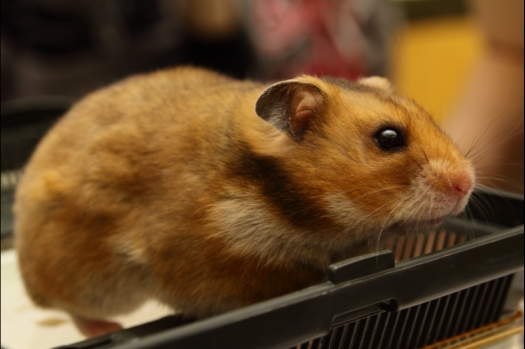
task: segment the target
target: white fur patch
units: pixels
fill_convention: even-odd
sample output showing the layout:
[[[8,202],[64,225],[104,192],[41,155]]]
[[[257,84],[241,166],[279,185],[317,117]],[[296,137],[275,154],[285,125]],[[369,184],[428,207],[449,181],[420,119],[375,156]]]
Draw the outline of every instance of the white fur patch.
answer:
[[[312,232],[301,231],[273,214],[265,208],[265,204],[251,198],[243,197],[220,202],[211,207],[213,225],[219,228],[221,237],[225,238],[234,252],[246,255],[254,255],[266,260],[270,263],[287,264],[291,262],[312,263],[324,267],[328,265],[330,259],[324,247],[318,244],[322,239],[322,233],[319,234],[319,238],[312,236]]]
[[[383,234],[387,228],[385,220],[376,218],[376,212],[365,212],[360,208],[349,198],[342,193],[328,195],[325,197],[326,209],[331,215],[333,219],[343,227],[334,243],[340,246],[346,246],[347,250],[353,243],[353,254],[358,254],[376,252],[380,249],[380,239],[385,237]],[[377,211],[382,210],[379,205]],[[337,248],[337,245],[331,248]]]
[[[254,255],[266,259],[269,263],[284,264],[292,262],[307,263],[326,268],[329,264],[334,262],[334,256],[352,255],[354,243],[368,239],[371,226],[367,224],[363,224],[365,215],[355,208],[350,200],[341,194],[336,194],[326,197],[323,207],[328,210],[329,217],[336,220],[339,225],[337,229],[331,228],[310,231],[300,230],[284,220],[272,214],[265,206],[263,202],[246,197],[225,201],[211,207],[213,225],[220,229],[219,234],[229,242],[232,250],[243,255]]]
[[[342,193],[338,193],[325,196],[326,208],[333,217],[337,222],[346,227],[355,227],[355,225],[362,222],[362,218],[365,214],[348,198]]]

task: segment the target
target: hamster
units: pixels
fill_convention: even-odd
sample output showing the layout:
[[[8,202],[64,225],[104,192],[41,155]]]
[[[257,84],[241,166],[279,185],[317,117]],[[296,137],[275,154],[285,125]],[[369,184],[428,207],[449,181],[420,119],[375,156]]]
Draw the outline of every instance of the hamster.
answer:
[[[284,294],[324,281],[326,268],[333,262],[368,252],[380,238],[427,230],[439,224],[446,216],[457,215],[464,209],[476,181],[471,161],[467,160],[427,113],[410,99],[397,95],[388,80],[375,76],[352,82],[341,79],[304,76],[271,84],[236,80],[198,68],[182,67],[132,77],[93,93],[77,103],[42,140],[27,165],[16,195],[14,211],[16,244],[21,272],[28,293],[37,306],[61,309],[69,313],[83,334],[93,336],[122,328],[109,318],[130,312],[149,299],[155,299],[194,318],[206,317]]]

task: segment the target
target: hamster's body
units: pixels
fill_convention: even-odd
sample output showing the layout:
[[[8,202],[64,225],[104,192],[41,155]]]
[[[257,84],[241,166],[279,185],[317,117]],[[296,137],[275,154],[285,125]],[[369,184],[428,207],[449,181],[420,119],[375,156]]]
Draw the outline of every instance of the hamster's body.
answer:
[[[155,298],[191,316],[208,316],[287,293],[323,281],[328,264],[363,252],[382,235],[428,228],[445,216],[461,212],[475,183],[471,166],[425,112],[409,100],[394,95],[386,81],[374,77],[357,83],[305,76],[273,85],[236,81],[211,72],[193,68],[180,68],[134,77],[94,93],[77,103],[43,140],[27,166],[16,196],[16,243],[22,274],[29,294],[37,305],[62,309],[70,313],[84,333],[92,335],[119,328],[99,320],[131,311],[149,298]],[[381,129],[397,131],[406,144],[389,143]]]

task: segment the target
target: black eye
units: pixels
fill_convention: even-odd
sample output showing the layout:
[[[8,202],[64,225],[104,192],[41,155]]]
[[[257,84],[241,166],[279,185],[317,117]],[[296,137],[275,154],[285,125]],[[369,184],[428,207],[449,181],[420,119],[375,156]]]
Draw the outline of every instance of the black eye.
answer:
[[[376,142],[381,149],[388,151],[397,150],[404,147],[406,145],[405,138],[402,132],[394,128],[384,128],[378,131],[374,136]]]

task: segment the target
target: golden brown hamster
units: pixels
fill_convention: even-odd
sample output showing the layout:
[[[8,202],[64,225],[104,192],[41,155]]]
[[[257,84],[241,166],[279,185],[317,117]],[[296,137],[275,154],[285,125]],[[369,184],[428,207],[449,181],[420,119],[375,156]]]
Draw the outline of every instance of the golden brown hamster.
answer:
[[[29,162],[16,195],[16,244],[21,270],[28,293],[37,305],[68,311],[84,334],[92,336],[121,328],[119,324],[105,320],[133,310],[152,297],[193,317],[206,317],[283,294],[323,281],[328,264],[369,250],[369,245],[399,232],[422,231],[440,223],[444,217],[462,212],[473,188],[475,177],[472,165],[433,121],[431,116],[409,99],[396,95],[387,79],[372,77],[353,82],[340,79],[305,76],[273,84],[236,80],[198,68],[184,67],[133,77],[93,93],[76,104],[43,139]]]

